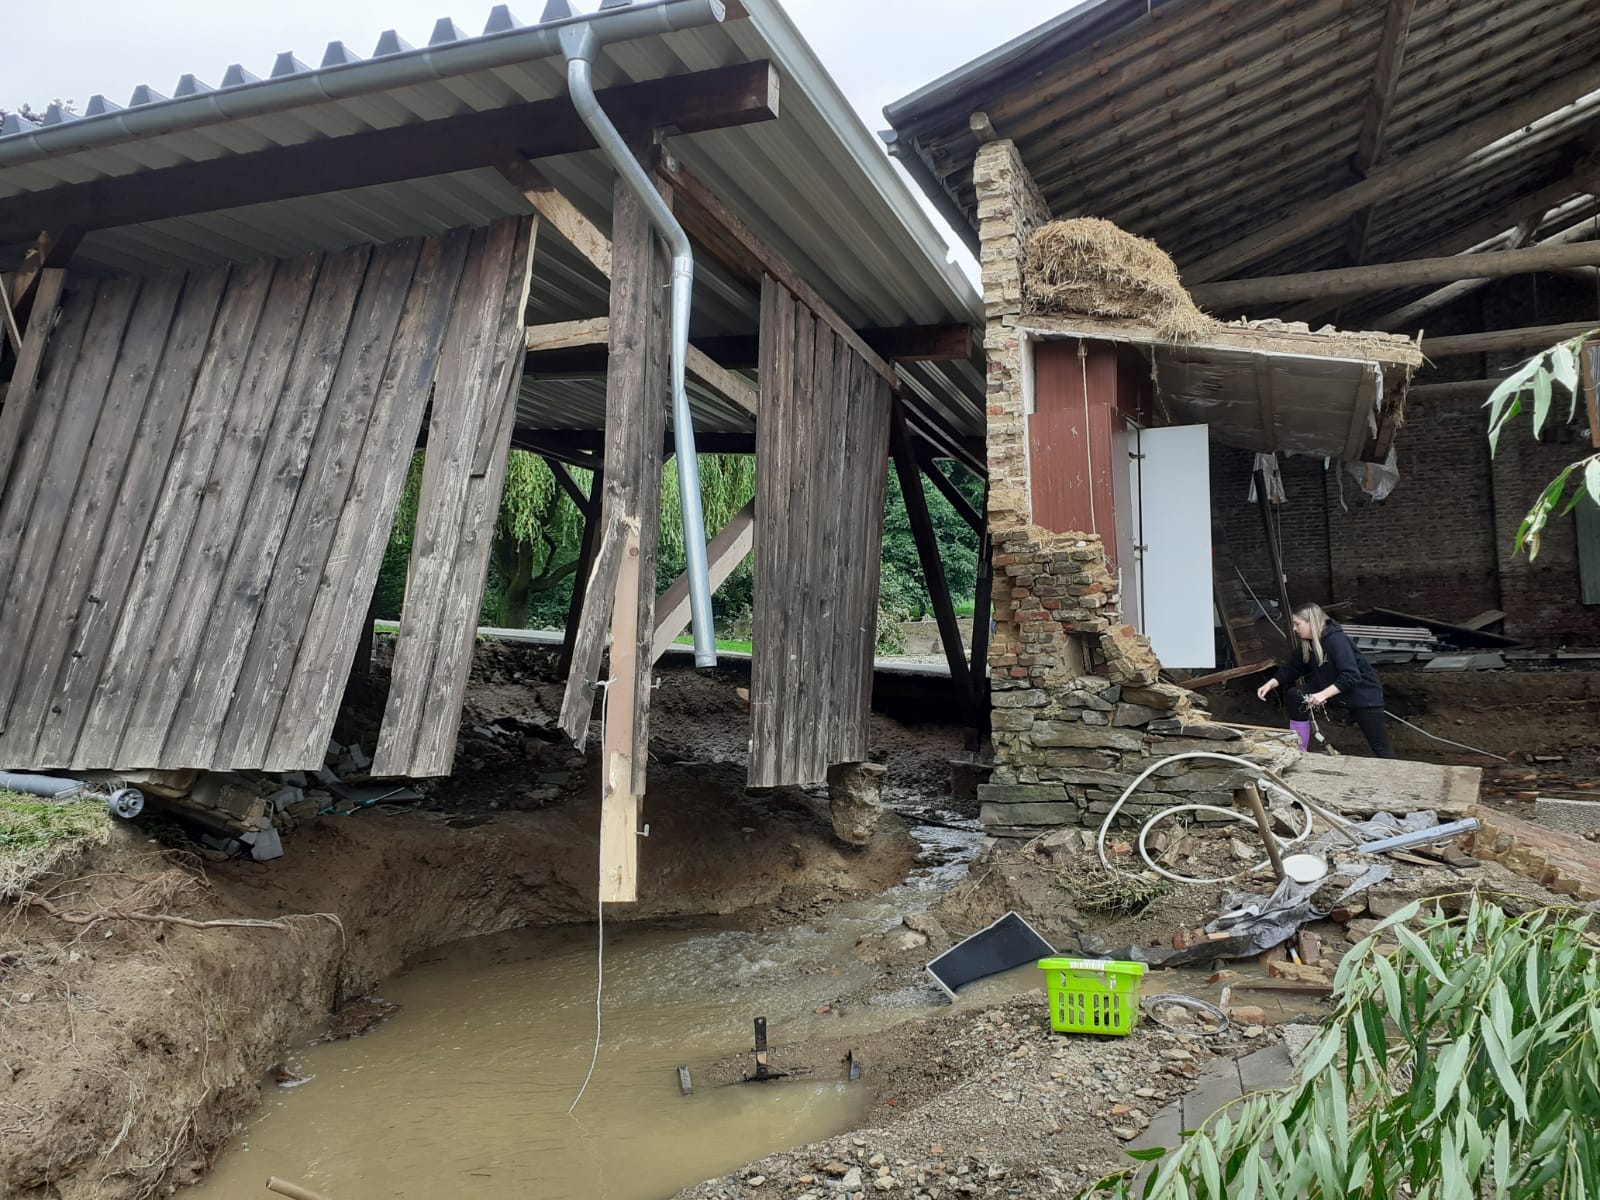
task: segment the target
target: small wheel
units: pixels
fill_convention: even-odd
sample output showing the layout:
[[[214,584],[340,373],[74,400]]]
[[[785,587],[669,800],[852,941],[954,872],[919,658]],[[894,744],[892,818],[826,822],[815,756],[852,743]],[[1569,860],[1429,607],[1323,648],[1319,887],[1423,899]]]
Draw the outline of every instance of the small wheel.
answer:
[[[122,788],[111,794],[107,799],[107,808],[112,815],[127,820],[137,817],[144,809],[145,799],[141,792],[134,788]]]

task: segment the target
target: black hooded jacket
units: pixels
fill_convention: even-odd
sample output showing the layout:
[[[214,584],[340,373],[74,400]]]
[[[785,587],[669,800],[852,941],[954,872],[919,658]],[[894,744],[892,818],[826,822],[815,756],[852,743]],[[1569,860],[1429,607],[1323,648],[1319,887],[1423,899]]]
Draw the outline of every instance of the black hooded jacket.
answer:
[[[1338,688],[1338,700],[1350,708],[1381,708],[1384,703],[1382,685],[1373,667],[1357,650],[1349,637],[1337,622],[1329,620],[1325,625],[1321,640],[1325,661],[1320,664],[1302,654],[1301,649],[1310,650],[1310,643],[1301,643],[1286,664],[1279,668],[1275,677],[1283,690],[1302,680],[1301,689],[1309,695],[1332,685]]]

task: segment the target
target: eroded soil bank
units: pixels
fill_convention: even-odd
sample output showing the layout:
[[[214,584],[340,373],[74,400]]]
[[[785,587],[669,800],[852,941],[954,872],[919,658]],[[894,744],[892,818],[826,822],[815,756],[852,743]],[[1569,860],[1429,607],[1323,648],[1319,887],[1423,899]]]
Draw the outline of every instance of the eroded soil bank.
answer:
[[[373,810],[301,820],[284,836],[285,856],[272,862],[220,861],[158,821],[118,826],[114,838],[31,887],[76,924],[31,905],[5,906],[0,922],[0,1196],[42,1200],[118,1200],[162,1194],[203,1174],[210,1159],[257,1107],[261,1088],[284,1053],[409,960],[447,942],[521,927],[593,922],[596,909],[598,795],[595,765],[543,736],[559,701],[546,653],[487,645],[475,666],[458,771],[412,811]],[[845,897],[877,894],[906,878],[919,848],[891,813],[866,848],[844,847],[834,837],[824,798],[791,790],[746,796],[740,731],[746,719],[733,676],[669,675],[659,695],[639,904],[608,911],[608,921],[825,908]],[[958,730],[885,728],[890,760],[938,771],[961,744]],[[281,922],[284,928],[194,927],[129,918],[129,914]],[[537,778],[545,748],[567,757],[559,787]],[[528,739],[472,732],[497,720],[537,735]],[[357,730],[383,702],[380,685],[353,719]]]

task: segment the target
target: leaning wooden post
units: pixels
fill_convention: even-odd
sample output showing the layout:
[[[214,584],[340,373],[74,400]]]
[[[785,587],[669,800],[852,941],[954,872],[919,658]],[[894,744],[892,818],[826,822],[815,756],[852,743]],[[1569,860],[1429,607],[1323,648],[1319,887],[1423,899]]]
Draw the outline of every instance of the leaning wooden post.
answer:
[[[971,695],[970,673],[926,500],[917,459],[901,406],[896,402],[893,406],[891,418],[891,449],[920,561],[926,580],[953,682],[968,699]]]
[[[584,610],[590,576],[594,566],[598,549],[601,526],[600,501],[604,487],[604,470],[598,465],[593,471],[580,550],[578,566],[573,578],[573,588],[558,666],[558,675],[565,681],[571,671],[579,626]]]
[[[1242,791],[1247,806],[1253,815],[1264,843],[1276,879],[1281,882],[1286,876],[1280,852],[1258,787],[1253,782],[1246,785]]]

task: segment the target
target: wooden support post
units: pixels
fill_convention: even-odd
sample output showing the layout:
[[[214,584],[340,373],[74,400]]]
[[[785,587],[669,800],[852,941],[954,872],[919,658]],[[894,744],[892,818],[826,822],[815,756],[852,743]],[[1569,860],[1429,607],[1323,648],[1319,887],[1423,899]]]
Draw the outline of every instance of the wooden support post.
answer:
[[[376,586],[372,593],[358,641],[352,671],[352,678],[369,678],[371,674],[373,650],[375,637],[375,623],[378,611],[379,593]]]
[[[1255,783],[1249,783],[1242,789],[1246,804],[1253,815],[1264,844],[1276,878],[1281,882],[1285,879],[1285,872],[1277,843],[1258,788]]]
[[[561,714],[561,727],[580,747],[586,739],[608,623],[611,631],[610,674],[603,701],[602,802],[599,856],[600,899],[604,902],[634,902],[637,898],[638,840],[648,741],[651,659],[656,603],[655,574],[659,539],[660,481],[668,383],[667,257],[657,240],[643,204],[620,179],[613,190],[614,237],[612,262],[602,535],[572,643],[572,657]]]
[[[714,592],[753,550],[755,537],[754,500],[741,509],[708,543],[708,567],[711,587]],[[652,662],[657,662],[688,625],[690,618],[688,579],[686,573],[673,582],[657,601],[656,625],[652,649]]]
[[[987,660],[992,617],[993,551],[992,537],[985,528],[980,541],[977,576],[975,591],[970,671],[972,698],[971,743],[968,749],[977,750],[986,726],[989,694],[989,669]]]
[[[624,528],[621,567],[617,577],[611,625],[610,679],[603,695],[602,804],[599,856],[601,901],[629,903],[637,901],[638,849],[642,796],[634,787],[636,718],[640,701],[648,698],[640,695],[638,666],[639,592],[642,575],[640,527],[631,524]]]
[[[970,699],[971,693],[971,678],[934,530],[928,510],[915,451],[900,404],[895,402],[891,418],[892,453],[919,557],[924,573],[952,680]]]

